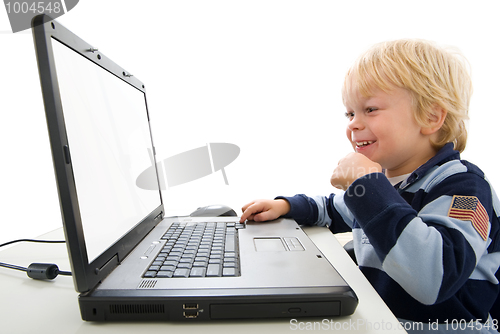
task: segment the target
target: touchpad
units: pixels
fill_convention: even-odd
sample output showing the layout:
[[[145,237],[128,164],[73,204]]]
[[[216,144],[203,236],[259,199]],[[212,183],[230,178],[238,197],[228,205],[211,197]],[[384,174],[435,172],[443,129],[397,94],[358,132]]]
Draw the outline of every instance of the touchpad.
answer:
[[[281,239],[282,238],[254,238],[254,242],[256,250],[257,251],[259,252],[264,251],[264,252],[269,251],[287,251]]]

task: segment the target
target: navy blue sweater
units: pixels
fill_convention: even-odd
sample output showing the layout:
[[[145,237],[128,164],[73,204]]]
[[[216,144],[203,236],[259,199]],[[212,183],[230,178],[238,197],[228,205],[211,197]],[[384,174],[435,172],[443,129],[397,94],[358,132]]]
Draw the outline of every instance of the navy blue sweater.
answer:
[[[485,321],[498,293],[499,283],[496,276],[500,263],[499,213],[500,203],[488,181],[480,169],[467,161],[460,160],[460,156],[451,143],[446,145],[431,159],[416,170],[404,181],[393,187],[383,173],[368,174],[358,179],[343,193],[326,197],[308,197],[302,194],[291,197],[279,197],[289,201],[292,210],[285,217],[294,218],[299,224],[326,226],[334,233],[352,230],[356,257],[361,270],[396,316],[400,318],[424,323],[460,319]]]

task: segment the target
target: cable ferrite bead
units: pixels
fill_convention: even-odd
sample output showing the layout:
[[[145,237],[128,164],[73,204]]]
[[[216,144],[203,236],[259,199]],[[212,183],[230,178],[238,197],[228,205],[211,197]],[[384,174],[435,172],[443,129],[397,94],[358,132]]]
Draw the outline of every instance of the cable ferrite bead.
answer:
[[[27,270],[27,274],[30,278],[42,280],[47,280],[47,279],[51,280],[57,277],[59,273],[59,269],[57,265],[56,264],[42,263],[33,263],[28,266]]]

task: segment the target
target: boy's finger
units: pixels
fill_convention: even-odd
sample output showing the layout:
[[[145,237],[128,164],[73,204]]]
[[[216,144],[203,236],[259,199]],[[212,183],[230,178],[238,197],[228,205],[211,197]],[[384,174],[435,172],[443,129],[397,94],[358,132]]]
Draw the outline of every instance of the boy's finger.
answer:
[[[246,211],[244,211],[240,218],[240,223],[242,223],[246,220],[247,220],[250,215],[250,213]]]
[[[244,210],[242,215],[240,218],[240,222],[244,222],[245,220],[253,218],[253,216],[257,211],[254,205],[252,204],[243,209]]]
[[[253,202],[248,203],[242,207],[242,208],[243,213],[246,209],[247,211],[247,208],[255,203],[255,201],[251,201]]]

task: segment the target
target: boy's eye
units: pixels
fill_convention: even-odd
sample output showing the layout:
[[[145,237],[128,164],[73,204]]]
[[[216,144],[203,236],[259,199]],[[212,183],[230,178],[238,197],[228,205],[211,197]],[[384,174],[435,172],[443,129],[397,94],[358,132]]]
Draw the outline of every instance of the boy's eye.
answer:
[[[345,117],[351,120],[354,118],[355,114],[353,111],[350,111],[345,113]],[[374,107],[369,107],[365,109],[366,114],[367,113],[370,113],[378,110],[378,108]]]
[[[354,118],[354,112],[346,112],[345,115],[346,118],[350,119]]]

